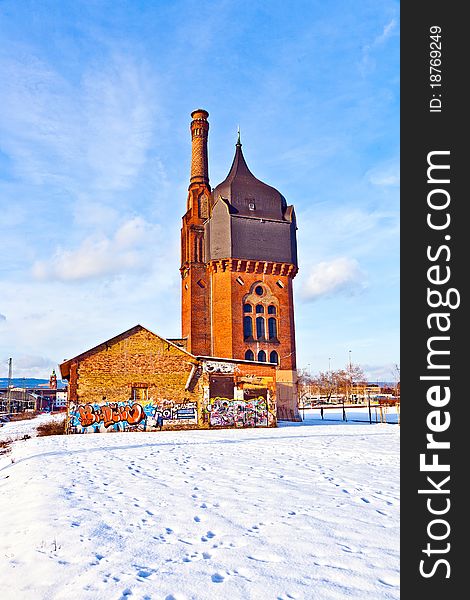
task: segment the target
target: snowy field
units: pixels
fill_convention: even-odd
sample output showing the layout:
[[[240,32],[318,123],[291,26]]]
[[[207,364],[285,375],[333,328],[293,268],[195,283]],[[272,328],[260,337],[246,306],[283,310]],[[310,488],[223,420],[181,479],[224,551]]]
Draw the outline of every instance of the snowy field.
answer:
[[[48,414],[42,414],[32,419],[28,419],[3,423],[0,426],[0,441],[4,441],[9,440],[13,441],[23,439],[26,434],[32,437],[37,435],[37,426],[50,422],[64,419],[65,415],[64,413],[56,413],[52,415]]]
[[[62,436],[29,439],[15,442],[9,455],[0,456],[0,509],[2,514],[0,587],[2,600],[138,600],[288,600],[399,599],[399,425],[341,422],[341,411],[337,412],[338,422],[320,421],[318,411],[307,411],[305,423],[283,424],[277,429],[193,431]]]

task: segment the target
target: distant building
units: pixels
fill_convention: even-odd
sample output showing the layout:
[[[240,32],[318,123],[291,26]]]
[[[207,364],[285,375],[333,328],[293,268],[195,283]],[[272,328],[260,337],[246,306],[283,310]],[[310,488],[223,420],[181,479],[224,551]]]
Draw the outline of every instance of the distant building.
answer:
[[[38,396],[23,388],[10,388],[10,390],[3,390],[0,394],[0,413],[18,413],[36,410],[37,402],[37,397]]]
[[[373,398],[381,394],[382,389],[380,385],[376,383],[366,382],[356,382],[352,384],[352,388],[351,393],[353,397],[357,397],[359,399]]]

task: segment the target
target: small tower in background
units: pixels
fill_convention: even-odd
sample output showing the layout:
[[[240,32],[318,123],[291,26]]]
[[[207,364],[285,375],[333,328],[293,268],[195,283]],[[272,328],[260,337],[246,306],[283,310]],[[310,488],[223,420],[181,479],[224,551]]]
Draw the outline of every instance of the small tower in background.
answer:
[[[53,370],[49,380],[49,388],[52,389],[57,389],[57,377],[55,371],[56,370]]]

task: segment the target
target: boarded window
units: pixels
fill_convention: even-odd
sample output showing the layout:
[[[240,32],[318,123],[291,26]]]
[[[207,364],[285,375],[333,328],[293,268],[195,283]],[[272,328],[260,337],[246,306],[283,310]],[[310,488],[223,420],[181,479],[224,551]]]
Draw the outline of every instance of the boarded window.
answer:
[[[233,376],[222,376],[210,375],[210,397],[213,398],[217,397],[230,399],[234,399],[234,380]]]
[[[141,386],[131,387],[131,399],[135,402],[146,402],[148,399],[148,388],[146,387]]]

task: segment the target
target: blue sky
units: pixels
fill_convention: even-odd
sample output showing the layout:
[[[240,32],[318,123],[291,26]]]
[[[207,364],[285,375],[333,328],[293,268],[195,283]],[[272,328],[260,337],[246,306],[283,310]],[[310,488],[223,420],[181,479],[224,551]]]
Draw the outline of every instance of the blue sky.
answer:
[[[255,176],[280,190],[297,211],[300,272],[294,281],[295,291],[298,367],[309,367],[312,372],[343,367],[350,358],[363,366],[370,380],[394,380],[393,365],[399,361],[399,2],[387,1],[250,1],[66,0],[6,1],[0,2],[0,210],[2,253],[0,264],[0,377],[7,374],[9,357],[13,358],[14,376],[46,377],[57,364],[139,323],[164,336],[177,338],[180,332],[179,232],[186,203],[190,161],[189,113],[199,106],[210,111],[209,164],[212,187],[224,179],[231,165],[239,124],[246,161]]]

